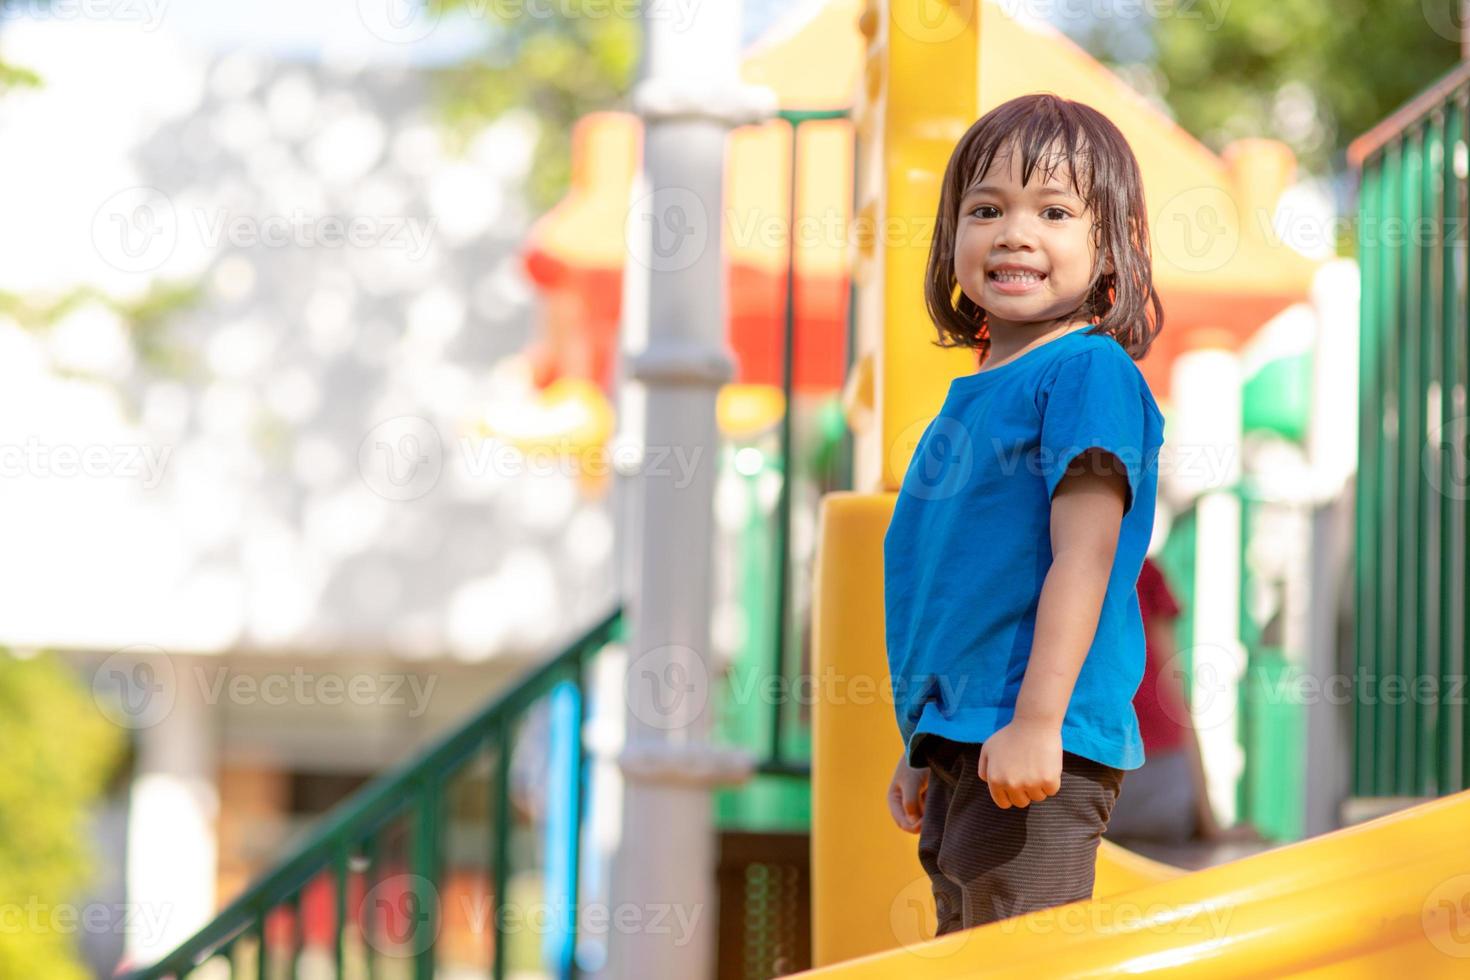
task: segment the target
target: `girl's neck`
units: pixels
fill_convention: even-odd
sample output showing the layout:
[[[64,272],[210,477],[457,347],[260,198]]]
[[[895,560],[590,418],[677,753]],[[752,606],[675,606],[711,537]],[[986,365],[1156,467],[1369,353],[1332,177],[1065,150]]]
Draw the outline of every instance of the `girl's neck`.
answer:
[[[1007,325],[997,330],[995,325],[990,326],[990,346],[980,372],[996,368],[1025,353],[1069,333],[1091,327],[1093,323],[1083,319],[1039,327],[1035,325]]]

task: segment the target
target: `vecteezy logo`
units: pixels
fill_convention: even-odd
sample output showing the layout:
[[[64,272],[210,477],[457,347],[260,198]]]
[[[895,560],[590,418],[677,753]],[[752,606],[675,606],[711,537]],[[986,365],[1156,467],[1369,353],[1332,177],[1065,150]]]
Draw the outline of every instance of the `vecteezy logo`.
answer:
[[[1447,499],[1462,501],[1470,497],[1470,420],[1462,415],[1441,423],[1435,423],[1428,428],[1426,440],[1421,451],[1422,468],[1428,481],[1436,492]]]
[[[1421,12],[1428,26],[1441,37],[1449,41],[1460,42],[1464,36],[1463,5],[1458,3],[1445,3],[1440,0],[1421,0]]]
[[[125,189],[114,194],[101,204],[93,216],[91,232],[94,246],[101,257],[111,266],[123,272],[138,273],[156,269],[170,257],[177,243],[177,217],[173,204],[167,195],[153,187],[140,186]]]
[[[439,898],[437,890],[431,881],[419,875],[399,874],[383,878],[365,894],[360,909],[360,920],[366,920],[369,927],[364,930],[370,944],[377,952],[394,957],[413,957],[428,949],[438,937],[440,929]]]
[[[692,649],[678,645],[667,645],[650,650],[634,660],[626,674],[625,695],[636,717],[649,727],[662,730],[672,730],[689,724],[701,717],[709,699],[709,674],[702,658]]]
[[[961,34],[976,14],[977,0],[894,0],[890,7],[892,26],[908,37],[923,43],[943,43],[953,39]]]
[[[969,432],[958,419],[938,415],[929,423],[914,423],[895,440],[892,463],[897,470],[902,464],[902,454],[912,446],[913,455],[902,485],[903,492],[928,500],[946,499],[961,491],[969,483],[974,467],[974,451]]]
[[[439,6],[432,0],[357,0],[357,9],[359,20],[370,33],[384,41],[396,44],[410,44],[425,38],[437,28],[440,16]]]
[[[1188,658],[1184,650],[1174,654],[1161,668],[1156,678],[1156,702],[1175,724],[1191,725],[1201,730],[1212,730],[1230,721],[1236,713],[1236,698],[1232,696],[1245,665],[1226,648],[1210,644],[1200,644],[1190,649]],[[1192,660],[1192,671],[1186,668]]]
[[[171,660],[161,648],[149,645],[134,645],[110,654],[95,670],[92,677],[92,690],[94,701],[104,716],[121,727],[132,729],[145,729],[160,723],[172,710],[176,694],[176,677]]]
[[[443,446],[437,430],[428,420],[414,416],[402,416],[381,423],[368,433],[360,445],[358,457],[359,469],[364,481],[372,491],[388,500],[405,501],[420,498],[434,488],[441,474],[443,462]]]
[[[1234,200],[1222,189],[1214,187],[1196,187],[1177,194],[1163,205],[1155,222],[1153,237],[1155,256],[1184,271],[1198,273],[1214,271],[1224,267],[1233,257],[1239,245],[1239,214]]]
[[[955,885],[953,894],[935,898],[932,880],[926,875],[911,880],[894,898],[890,905],[890,926],[893,937],[911,953],[926,958],[938,958],[952,955],[967,945],[973,930],[965,930],[958,934],[966,938],[954,943],[933,944],[926,925],[928,904],[935,902],[936,915],[948,919],[962,919],[963,908],[947,907],[955,903],[964,903],[959,887]]]
[[[662,272],[682,271],[694,265],[704,253],[711,236],[711,222],[704,203],[697,194],[687,188],[669,187],[644,195],[630,207],[625,225],[625,241],[630,256],[652,270]]]
[[[1436,948],[1450,956],[1460,958],[1470,957],[1470,874],[1460,874],[1440,882],[1425,899],[1421,911],[1421,924],[1427,937]]]

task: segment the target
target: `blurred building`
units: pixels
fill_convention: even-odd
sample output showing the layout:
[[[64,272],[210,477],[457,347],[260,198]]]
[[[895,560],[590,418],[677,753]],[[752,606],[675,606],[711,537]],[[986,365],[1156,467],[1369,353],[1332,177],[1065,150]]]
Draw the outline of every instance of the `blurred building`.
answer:
[[[612,521],[602,495],[548,458],[525,458],[476,435],[485,412],[515,413],[532,382],[516,353],[530,336],[532,295],[516,251],[531,219],[517,191],[535,140],[535,119],[515,114],[479,134],[462,157],[446,149],[422,77],[408,67],[275,60],[246,52],[211,57],[125,25],[42,21],[8,26],[5,53],[41,74],[46,86],[0,102],[0,125],[13,152],[0,161],[8,226],[0,290],[59,298],[83,286],[97,289],[44,330],[0,313],[0,440],[8,473],[0,483],[0,536],[11,559],[0,568],[0,644],[61,650],[133,741],[133,766],[98,830],[99,902],[165,911],[155,929],[122,928],[85,938],[94,967],[108,973],[125,951],[147,958],[174,946],[275,858],[292,835],[364,780],[405,756],[611,602]],[[111,306],[179,287],[187,292],[155,320],[130,324]]]

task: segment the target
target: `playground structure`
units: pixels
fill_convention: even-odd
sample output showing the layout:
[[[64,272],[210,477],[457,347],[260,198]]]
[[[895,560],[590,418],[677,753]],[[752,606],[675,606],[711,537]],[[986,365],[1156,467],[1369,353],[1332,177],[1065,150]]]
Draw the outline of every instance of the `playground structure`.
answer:
[[[818,693],[809,721],[787,703],[768,716],[723,689],[717,711],[722,738],[762,754],[767,766],[743,785],[717,791],[716,830],[811,831],[811,958],[818,976],[1090,976],[1142,971],[1184,976],[1454,976],[1470,950],[1459,915],[1470,897],[1464,827],[1470,800],[1457,795],[1326,834],[1300,786],[1310,745],[1347,745],[1322,711],[1251,695],[1284,672],[1330,670],[1336,567],[1344,559],[1330,521],[1354,461],[1342,443],[1356,441],[1357,388],[1341,383],[1340,340],[1357,341],[1352,277],[1283,246],[1264,221],[1293,176],[1289,151],[1269,141],[1244,141],[1217,158],[1052,29],[1016,22],[994,3],[954,3],[936,20],[913,20],[904,4],[834,0],[803,26],[748,54],[741,75],[776,91],[783,119],[733,132],[727,159],[729,334],[738,372],[719,397],[722,477],[743,486],[747,506],[736,546],[737,600],[751,627],[727,664],[726,686],[805,673]],[[1141,368],[1167,414],[1166,439],[1235,450],[1224,470],[1160,479],[1172,518],[1158,550],[1192,613],[1179,638],[1194,680],[1204,662],[1227,679],[1228,718],[1201,731],[1218,814],[1255,820],[1279,840],[1312,839],[1189,875],[1104,843],[1093,900],[934,940],[930,889],[914,855],[914,839],[893,827],[880,801],[899,745],[890,702],[858,693],[884,689],[881,542],[899,479],[949,380],[975,369],[968,354],[932,349],[920,291],[927,239],[890,230],[931,224],[939,180],[954,140],[989,106],[1038,87],[1089,102],[1119,123],[1143,166],[1166,329]],[[328,976],[386,957],[407,977],[479,968],[502,977],[518,953],[496,927],[486,963],[410,933],[384,941],[393,923],[361,920],[349,908],[391,879],[440,898],[428,925],[460,940],[446,895],[514,895],[510,824],[517,820],[510,761],[526,715],[540,701],[553,706],[557,763],[540,829],[546,894],[585,895],[580,824],[598,804],[575,732],[597,716],[589,697],[594,654],[625,641],[618,612],[417,760],[364,790],[308,843],[149,977],[226,959],[236,973],[317,955]],[[579,406],[574,427],[521,434],[523,443],[595,445],[607,439],[619,351],[626,203],[637,191],[639,131],[635,118],[606,112],[579,124],[573,193],[537,229],[526,249],[526,267],[545,297],[543,331],[527,357],[544,398]],[[1465,79],[1440,96],[1423,158],[1384,137],[1364,207],[1395,206],[1394,181],[1411,169],[1430,194],[1414,207],[1464,207],[1464,177],[1446,164],[1463,159]],[[1372,716],[1440,781],[1375,782],[1386,754],[1354,758],[1360,795],[1462,790],[1464,757],[1428,748],[1463,740],[1463,720],[1446,713],[1442,729],[1407,709]],[[1442,343],[1459,375],[1412,374],[1415,383],[1441,382],[1443,423],[1463,414],[1465,348],[1444,325],[1463,321],[1463,250],[1442,248],[1421,266],[1443,288],[1416,326]],[[753,919],[771,929],[755,971],[802,959],[769,910],[789,907],[789,877],[745,881],[746,907],[731,944],[751,948]],[[1309,493],[1286,500],[1251,482],[1253,461],[1241,448],[1252,433],[1291,448]],[[742,237],[736,220],[837,213],[854,243]],[[1263,512],[1306,542],[1291,568],[1252,566],[1252,515]],[[1463,665],[1464,622],[1452,573],[1431,612],[1445,623],[1437,670]],[[1364,308],[1393,310],[1405,287],[1385,270],[1418,269],[1416,254],[1363,250],[1378,258]],[[528,958],[558,976],[578,972],[577,921],[564,922]],[[1271,576],[1288,596],[1264,616],[1312,621],[1312,636],[1260,628],[1251,581]],[[810,613],[795,599],[806,559],[790,533],[834,482],[852,489],[823,496],[811,541]],[[1432,528],[1446,543],[1433,560],[1464,572],[1464,499]],[[490,854],[475,874],[451,873],[455,840],[488,837],[475,819],[489,821]],[[1365,379],[1364,431],[1381,396],[1425,403],[1392,384],[1398,361]],[[329,911],[327,932],[292,928],[309,885]],[[1393,350],[1391,327],[1363,336],[1364,367]],[[1376,447],[1380,475],[1413,439]],[[1380,495],[1422,489],[1403,476],[1375,484]],[[794,658],[809,615],[811,662]],[[1360,603],[1378,594],[1360,563]],[[784,505],[761,488],[778,479]],[[1433,197],[1428,158],[1445,194]],[[1359,535],[1371,522],[1359,498]],[[1361,631],[1359,658],[1375,656]],[[1397,636],[1391,621],[1369,636]],[[809,750],[811,790],[801,782]]]
[[[1339,370],[1324,370],[1313,384],[1314,350],[1340,334],[1350,300],[1341,273],[1284,246],[1272,226],[1273,205],[1292,179],[1292,153],[1273,141],[1243,140],[1217,158],[1051,27],[1017,23],[995,4],[974,4],[964,75],[989,104],[1039,87],[1085,98],[1121,121],[1144,166],[1154,210],[1155,275],[1166,305],[1168,326],[1140,366],[1169,417],[1176,444],[1219,444],[1224,471],[1190,483],[1188,460],[1165,486],[1176,522],[1159,555],[1195,617],[1183,624],[1179,645],[1249,662],[1248,673],[1227,669],[1228,700],[1275,682],[1302,647],[1300,636],[1261,635],[1268,621],[1299,621],[1304,575],[1277,562],[1266,570],[1243,560],[1253,535],[1269,543],[1289,534],[1304,549],[1311,503],[1335,496],[1350,465],[1352,428],[1321,431],[1352,402]],[[884,70],[927,85],[937,74],[933,29],[904,22],[899,32],[915,39],[924,65],[878,68],[882,48],[871,45],[881,6],[838,0],[745,57],[741,78],[771,87],[783,109],[781,123],[736,128],[729,139],[725,234],[735,380],[720,391],[720,428],[733,449],[760,448],[761,473],[747,473],[747,501],[763,478],[777,479],[798,503],[794,514],[761,520],[757,504],[738,566],[746,570],[787,551],[792,521],[814,526],[813,498],[837,486],[878,487],[908,458],[901,449],[889,461],[866,450],[933,414],[948,378],[971,369],[965,355],[932,351],[926,318],[910,316],[904,277],[922,268],[923,247],[893,256],[892,301],[874,310],[883,289],[859,288],[875,268],[874,243],[901,225],[917,234],[933,217],[928,188],[910,213],[876,210],[878,188],[910,163],[942,169],[942,160],[918,160],[915,145],[897,148],[886,173],[874,158]],[[626,239],[624,202],[636,194],[638,119],[627,113],[594,113],[576,127],[573,191],[540,221],[525,246],[526,266],[542,292],[542,329],[527,355],[546,404],[556,404],[570,385],[605,414],[597,389],[611,393]],[[1310,821],[1300,781],[1307,721],[1300,712],[1253,698],[1242,710],[1242,730],[1223,730],[1207,749],[1223,816],[1249,818],[1284,840],[1326,827],[1322,815]],[[1268,436],[1319,476],[1309,500],[1285,500],[1256,486],[1240,443],[1250,432]],[[786,664],[783,651],[801,638],[784,634],[771,620],[810,620],[801,596],[787,615],[767,588],[739,598],[755,639],[734,660]],[[854,444],[853,474],[825,470],[847,429],[859,436],[879,424],[886,434]],[[1238,746],[1285,740],[1300,746],[1290,754],[1257,754],[1250,769]],[[811,567],[810,546],[791,548],[791,582],[803,582]],[[865,201],[856,207],[848,178],[862,155]],[[962,115],[913,120],[963,133]],[[875,370],[881,360],[887,379],[907,378],[875,395]],[[791,342],[788,389],[782,389],[783,340]],[[860,94],[850,120],[830,108],[850,104]],[[788,485],[780,480],[787,455],[795,462]],[[1176,362],[1195,377],[1173,383]],[[1198,397],[1173,407],[1175,389]]]
[[[741,77],[772,88],[783,111],[780,122],[738,128],[729,135],[724,232],[730,300],[728,338],[738,373],[720,394],[720,425],[734,455],[746,447],[743,487],[750,523],[737,565],[750,571],[789,551],[789,584],[798,590],[811,572],[810,531],[793,538],[791,523],[815,525],[815,499],[829,489],[893,487],[909,452],[895,441],[905,430],[913,440],[938,406],[949,378],[973,369],[965,353],[935,351],[915,283],[926,249],[886,247],[888,238],[923,239],[935,186],[895,187],[879,211],[878,176],[907,166],[937,182],[948,148],[974,117],[938,112],[935,90],[978,91],[971,106],[980,109],[1037,88],[1086,99],[1123,125],[1147,176],[1157,284],[1166,308],[1166,328],[1140,366],[1167,416],[1173,444],[1218,446],[1218,461],[1178,460],[1161,483],[1162,541],[1156,555],[1191,613],[1180,626],[1180,648],[1215,656],[1207,671],[1226,679],[1215,699],[1239,704],[1239,722],[1211,730],[1205,750],[1222,819],[1248,819],[1278,840],[1295,839],[1333,826],[1332,788],[1305,780],[1308,733],[1326,726],[1306,711],[1264,695],[1313,653],[1299,624],[1323,611],[1308,607],[1310,525],[1321,503],[1338,498],[1353,461],[1351,366],[1335,352],[1356,345],[1353,271],[1348,263],[1327,266],[1285,245],[1273,222],[1277,201],[1295,176],[1291,151],[1273,140],[1240,140],[1218,158],[1048,25],[1017,22],[996,4],[960,5],[954,21],[969,24],[962,53],[950,27],[910,23],[895,10],[895,32],[914,43],[914,65],[890,62],[874,35],[888,8],[855,0],[835,0],[795,28],[747,53]],[[526,265],[544,295],[542,329],[527,354],[548,403],[573,384],[592,402],[611,387],[627,241],[623,203],[636,194],[638,120],[628,113],[596,113],[577,126],[573,190],[535,227],[525,247]],[[733,668],[789,674],[810,667],[787,660],[811,611],[804,593],[756,586],[737,603],[751,627]],[[759,506],[755,487],[769,479],[788,490],[787,513]],[[785,719],[782,752],[804,755],[803,719]],[[783,824],[805,826],[806,814],[798,801]],[[783,374],[783,341],[789,342],[790,371]]]
[[[1470,878],[1450,871],[1465,866],[1466,845],[1446,829],[1470,810],[1470,797],[1453,797],[1203,872],[1184,875],[1104,845],[1094,899],[925,943],[933,928],[928,881],[916,868],[913,838],[895,829],[881,808],[853,808],[852,801],[881,799],[898,749],[889,729],[891,706],[846,699],[817,703],[813,766],[813,870],[814,958],[824,976],[1111,975],[1149,970],[1193,976],[1366,976],[1409,967],[1417,975],[1454,975],[1466,951],[1458,915]],[[1153,220],[1155,273],[1166,308],[1165,336],[1176,335],[1160,364],[1141,364],[1151,383],[1172,367],[1166,438],[1189,441],[1210,426],[1194,417],[1240,411],[1241,391],[1209,380],[1229,371],[1224,353],[1264,322],[1222,324],[1206,299],[1209,289],[1292,288],[1308,293],[1313,270],[1290,250],[1262,240],[1250,227],[1259,213],[1271,214],[1282,185],[1264,178],[1289,172],[1282,149],[1253,142],[1234,156],[1235,172],[1212,165],[1113,79],[1055,64],[1062,49],[1030,50],[1018,41],[1016,26],[990,5],[957,5],[937,21],[913,26],[879,4],[863,15],[870,50],[858,131],[866,133],[859,210],[887,228],[895,215],[915,223],[929,215],[953,140],[984,110],[1031,87],[1039,71],[1059,94],[1088,101],[1119,124],[1140,158]],[[859,255],[859,370],[865,377],[863,415],[875,421],[855,444],[855,491],[824,500],[818,562],[814,669],[848,679],[885,675],[882,620],[882,540],[899,478],[949,379],[974,369],[965,355],[926,347],[920,288],[925,253],[907,242],[869,241]],[[1240,636],[1229,578],[1196,582],[1192,672],[1198,678],[1205,655],[1226,676],[1240,677]],[[1238,472],[1196,487],[1195,569],[1240,567],[1240,507],[1230,491]],[[1322,426],[1327,387],[1318,374],[1313,409],[1317,474],[1342,470],[1327,450],[1341,442]],[[1188,240],[1207,214],[1233,243],[1209,259]],[[1239,739],[1233,724],[1217,724],[1200,736],[1230,750]],[[1205,598],[1226,599],[1226,617],[1202,615]],[[1194,913],[1220,913],[1221,921],[1196,933]],[[1315,584],[1336,602],[1328,567]]]

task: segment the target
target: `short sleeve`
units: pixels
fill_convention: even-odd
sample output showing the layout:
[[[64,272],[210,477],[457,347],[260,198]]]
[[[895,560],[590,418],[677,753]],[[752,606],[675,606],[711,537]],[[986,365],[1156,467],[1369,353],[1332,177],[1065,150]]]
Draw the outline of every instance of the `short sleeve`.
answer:
[[[1095,446],[1112,454],[1125,467],[1128,486],[1124,515],[1131,511],[1146,466],[1153,462],[1146,455],[1146,397],[1143,378],[1125,351],[1097,347],[1061,360],[1049,382],[1044,382],[1038,397],[1042,418],[1038,461],[1051,499],[1069,465],[1080,454]]]

